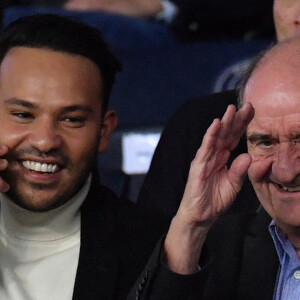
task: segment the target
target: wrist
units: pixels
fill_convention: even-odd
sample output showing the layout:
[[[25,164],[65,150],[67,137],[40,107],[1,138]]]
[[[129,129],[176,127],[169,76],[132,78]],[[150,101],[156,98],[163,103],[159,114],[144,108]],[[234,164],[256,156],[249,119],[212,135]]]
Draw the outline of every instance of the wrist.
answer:
[[[172,221],[164,244],[165,256],[166,263],[170,269],[174,272],[181,274],[190,274],[194,273],[198,271],[198,264],[201,253],[202,248],[208,232],[209,227],[195,226],[188,224],[183,223],[175,216]]]

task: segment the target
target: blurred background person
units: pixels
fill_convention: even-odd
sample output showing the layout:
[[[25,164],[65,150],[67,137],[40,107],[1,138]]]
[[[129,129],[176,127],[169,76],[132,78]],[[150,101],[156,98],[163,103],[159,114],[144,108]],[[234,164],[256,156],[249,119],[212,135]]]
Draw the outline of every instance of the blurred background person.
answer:
[[[242,39],[251,40],[261,38],[269,38],[274,36],[271,11],[273,0],[233,0],[229,1],[215,0],[206,1],[202,0],[52,0],[4,0],[4,5],[58,6],[67,9],[85,11],[97,11],[123,15],[133,17],[158,20],[165,22],[176,36],[178,38],[183,41],[198,41],[220,39]]]
[[[273,35],[272,16],[271,10],[273,0],[266,0],[262,1],[256,0],[233,0],[229,1],[215,0],[206,1],[204,0],[67,0],[64,7],[68,9],[103,11],[137,17],[148,18],[156,18],[165,21],[176,35],[181,39],[185,41],[195,41],[219,39],[238,39],[243,38],[248,40],[251,39],[271,37]]]

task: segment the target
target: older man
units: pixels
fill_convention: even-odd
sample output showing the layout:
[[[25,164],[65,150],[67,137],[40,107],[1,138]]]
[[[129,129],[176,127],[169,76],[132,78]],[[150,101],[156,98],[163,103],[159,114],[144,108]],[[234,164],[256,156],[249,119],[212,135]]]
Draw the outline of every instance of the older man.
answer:
[[[52,15],[39,15],[19,19],[4,30],[0,42],[0,158],[0,299],[20,300],[61,299],[124,299],[150,253],[146,254],[151,238],[138,221],[139,217],[132,204],[116,198],[113,192],[97,183],[91,174],[97,153],[107,150],[110,136],[117,122],[116,113],[107,107],[116,72],[121,69],[120,63],[112,54],[96,29],[70,19]]]
[[[300,38],[295,38],[278,44],[257,59],[250,68],[241,91],[241,109],[236,113],[235,106],[229,106],[222,119],[215,119],[207,131],[190,169],[189,176],[182,201],[176,215],[173,219],[163,247],[157,249],[147,267],[147,272],[153,274],[142,289],[136,288],[136,293],[142,296],[139,299],[300,299],[300,120]],[[224,217],[213,226],[218,218],[236,198],[247,170],[252,184],[262,207],[257,213]],[[230,153],[236,146],[241,136],[246,129],[248,152],[235,158],[229,170],[226,165]]]
[[[193,159],[202,140],[204,134],[209,125],[215,117],[221,117],[229,104],[236,104],[237,95],[236,91],[229,91],[199,98],[187,103],[174,114],[167,124],[154,155],[151,166],[141,190],[139,198],[139,204],[148,209],[156,209],[162,212],[171,218],[176,212],[183,195],[185,185],[188,175],[190,164]],[[299,35],[300,31],[300,0],[274,0],[274,20],[278,42]],[[250,210],[255,211],[258,206],[258,202],[255,198],[253,190],[248,180],[245,180],[244,187],[235,202],[231,208],[230,212],[246,212]],[[238,146],[232,153],[230,161],[239,154],[246,151],[246,144],[243,139]]]

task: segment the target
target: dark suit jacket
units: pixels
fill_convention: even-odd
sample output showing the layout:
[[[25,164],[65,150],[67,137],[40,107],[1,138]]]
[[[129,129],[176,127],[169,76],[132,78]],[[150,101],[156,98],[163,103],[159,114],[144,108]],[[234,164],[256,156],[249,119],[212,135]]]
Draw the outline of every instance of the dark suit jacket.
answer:
[[[171,25],[171,27],[180,39],[188,41],[197,41],[221,39],[240,39],[244,37],[248,39],[267,38],[271,38],[275,37],[272,13],[273,0],[231,0],[227,1],[219,0],[172,0],[179,8],[179,14]]]
[[[117,198],[113,192],[104,186],[97,187],[93,183],[87,198],[84,202],[81,211],[81,243],[79,261],[73,296],[73,300],[92,300],[97,299],[106,300],[125,299],[131,287],[146,263],[161,233],[158,225],[161,220],[151,216],[152,219],[145,219],[143,215],[139,213],[131,202]],[[153,223],[150,229],[148,221]]]
[[[141,189],[138,200],[138,204],[147,210],[154,209],[162,213],[170,218],[175,215],[182,198],[188,175],[191,161],[193,160],[197,151],[201,144],[204,135],[214,118],[221,118],[226,110],[228,105],[236,103],[237,96],[235,91],[231,91],[205,96],[188,102],[177,111],[168,122],[157,147],[148,173]],[[259,205],[251,184],[247,177],[242,190],[238,196],[229,212],[254,212]],[[247,152],[246,139],[244,138],[240,142],[237,148],[233,151],[229,160],[229,164],[235,157],[241,153]]]
[[[245,300],[272,299],[275,285],[279,262],[273,241],[267,228],[271,220],[264,210],[260,209],[259,213],[244,215],[232,215],[221,218],[211,230],[206,241],[205,248],[202,253],[200,265],[203,269],[195,275],[182,275],[174,274],[161,263],[162,241],[156,248],[145,270],[132,289],[128,299],[133,300],[141,299],[154,300],[162,299],[167,300],[172,299],[181,300],[232,300],[236,299]]]

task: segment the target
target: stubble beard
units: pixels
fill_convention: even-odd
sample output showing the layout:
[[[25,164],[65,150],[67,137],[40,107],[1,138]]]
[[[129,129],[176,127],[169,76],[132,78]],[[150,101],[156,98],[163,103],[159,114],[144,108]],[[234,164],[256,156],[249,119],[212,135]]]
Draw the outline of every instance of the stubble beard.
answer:
[[[95,151],[95,155],[91,155],[89,159],[87,159],[79,166],[68,161],[68,163],[62,171],[67,173],[70,176],[64,186],[59,188],[59,183],[35,183],[27,180],[17,172],[18,168],[14,167],[14,164],[19,164],[16,162],[11,164],[11,168],[5,171],[3,175],[4,180],[8,182],[10,186],[10,190],[6,193],[10,200],[17,205],[26,210],[36,212],[46,212],[58,208],[66,203],[82,188],[91,172],[92,167],[96,160],[96,155],[97,151]],[[38,196],[38,192],[46,191],[41,199],[36,199]],[[47,189],[51,195],[47,197],[45,196]],[[56,194],[55,189],[59,189]],[[24,188],[20,188],[21,185]],[[26,191],[22,191],[25,189],[26,187]]]
[[[3,172],[3,178],[10,186],[10,190],[6,193],[12,202],[29,211],[40,212],[46,212],[58,208],[66,203],[82,188],[93,169],[94,164],[96,163],[97,151],[98,147],[95,147],[91,153],[87,155],[83,163],[83,160],[80,165],[72,163],[68,157],[64,155],[61,151],[57,151],[56,156],[60,157],[65,163],[63,172],[66,172],[70,175],[66,184],[63,188],[52,196],[47,197],[43,196],[36,204],[30,201],[36,197],[35,193],[46,190],[51,191],[58,187],[58,184],[54,183],[49,183],[47,184],[30,182],[18,173],[18,168],[16,166],[23,153],[33,153],[37,155],[39,151],[34,148],[17,151],[15,151],[7,157],[8,161],[13,162],[7,170]],[[24,187],[28,186],[28,190],[24,193],[18,184],[19,181]],[[97,142],[95,145],[98,145],[100,141],[100,130],[96,138]]]
[[[36,212],[45,212],[50,211],[59,207],[63,205],[69,201],[82,187],[85,183],[90,173],[89,167],[76,171],[77,177],[68,180],[68,184],[59,189],[56,194],[54,190],[58,188],[58,184],[54,183],[47,184],[30,182],[23,178],[20,178],[17,174],[13,174],[5,176],[10,184],[10,190],[6,193],[10,200],[17,205],[26,210]],[[44,192],[40,194],[43,196],[39,196],[39,192]],[[46,196],[48,190],[50,195]],[[22,190],[26,188],[26,192]],[[24,187],[21,190],[20,186]],[[38,200],[37,197],[42,197]],[[15,182],[12,185],[11,182]]]

